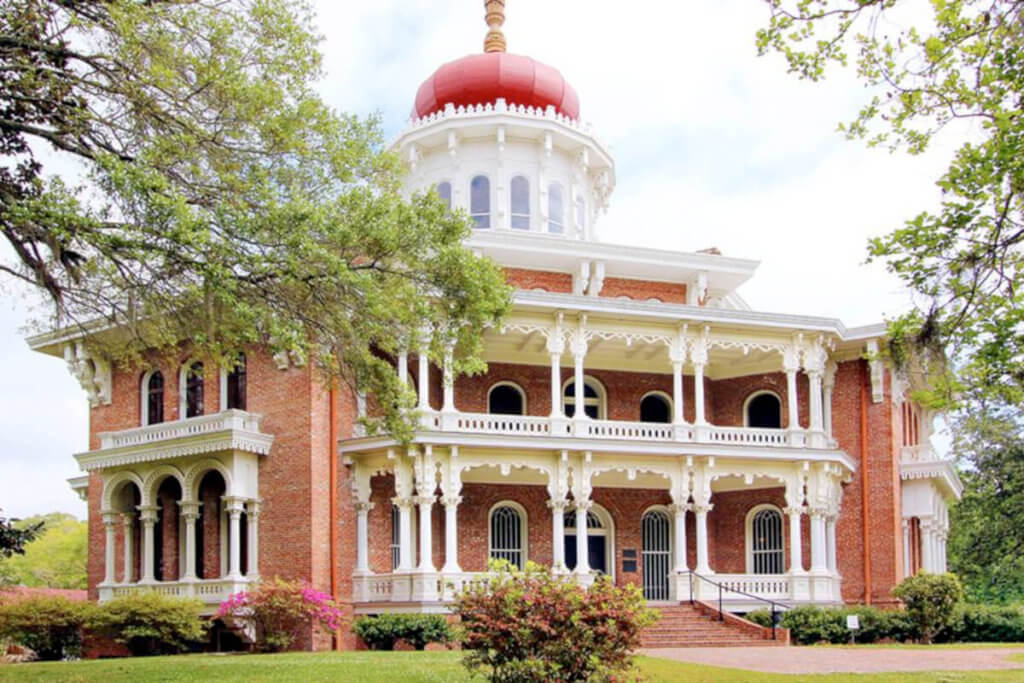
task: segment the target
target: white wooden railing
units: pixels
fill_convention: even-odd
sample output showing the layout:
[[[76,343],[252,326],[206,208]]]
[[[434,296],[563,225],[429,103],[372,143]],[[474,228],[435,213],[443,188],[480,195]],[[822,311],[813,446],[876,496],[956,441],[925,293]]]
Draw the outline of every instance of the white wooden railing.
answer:
[[[944,460],[939,454],[927,444],[920,444],[918,445],[901,447],[901,460],[904,462],[934,462]]]
[[[668,441],[674,439],[674,433],[672,424],[602,420],[590,420],[576,423],[576,435],[591,438],[607,438],[611,439]]]
[[[260,429],[261,415],[239,410],[227,410],[218,413],[113,432],[103,432],[99,434],[101,449],[123,448],[231,430],[238,430],[258,433]]]
[[[769,446],[786,446],[789,442],[787,432],[779,429],[773,429],[742,427],[731,427],[709,426],[704,432],[708,441],[712,443],[722,443],[742,445]]]
[[[186,598],[194,597],[200,599],[205,605],[218,605],[232,594],[246,590],[251,583],[250,579],[241,578],[237,579],[218,579],[145,583],[99,585],[99,601],[104,602],[113,598],[151,592],[163,595]]]

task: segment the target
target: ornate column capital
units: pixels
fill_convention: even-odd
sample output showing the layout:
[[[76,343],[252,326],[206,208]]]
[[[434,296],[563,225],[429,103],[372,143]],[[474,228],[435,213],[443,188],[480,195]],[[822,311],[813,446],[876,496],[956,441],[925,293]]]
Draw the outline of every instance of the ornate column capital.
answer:
[[[441,499],[441,503],[446,507],[457,506],[462,503],[463,499],[462,496],[456,495],[450,496],[443,496]]]
[[[225,509],[232,518],[239,517],[245,510],[245,502],[243,498],[232,496],[230,497],[226,496],[222,498],[225,504]]]
[[[394,505],[400,508],[408,508],[412,507],[415,503],[415,497],[413,496],[404,497],[400,496],[396,496],[391,499],[391,501]]]
[[[257,518],[260,515],[262,506],[262,500],[252,499],[247,502],[246,507],[247,516],[251,519]]]
[[[546,503],[547,507],[549,507],[554,513],[563,512],[570,505],[569,501],[565,499],[549,499]]]
[[[783,512],[787,515],[792,516],[799,516],[807,513],[807,508],[804,506],[788,506],[783,508]]]
[[[368,512],[375,507],[375,503],[367,501],[358,501],[355,503],[355,507],[358,512]]]
[[[826,518],[829,513],[829,509],[825,506],[813,506],[808,508],[808,513],[810,517],[815,518]]]
[[[800,371],[800,348],[795,344],[791,345],[786,347],[782,354],[783,358],[783,368],[786,373],[792,373]]]
[[[181,518],[187,521],[193,521],[197,519],[199,515],[199,503],[195,502],[188,502],[178,501],[178,506],[179,504]]]
[[[421,507],[426,506],[432,506],[436,501],[436,497],[432,495],[425,495],[421,496],[415,496],[411,499],[413,503]]]
[[[129,512],[125,512],[120,514],[121,522],[124,526],[128,527],[133,525],[135,520],[135,515]]]
[[[121,517],[120,513],[113,511],[102,512],[102,517],[104,525],[109,528],[113,527],[117,524]]]
[[[144,523],[155,523],[158,518],[159,507],[155,505],[151,505],[147,506],[138,506],[140,520]]]
[[[713,510],[715,504],[707,503],[702,504],[698,503],[692,505],[691,508],[696,514],[707,513]]]
[[[589,500],[576,500],[572,501],[572,505],[573,509],[578,510],[589,511],[593,505],[593,501]]]
[[[683,514],[686,512],[691,510],[693,506],[689,504],[672,504],[667,507],[669,511],[674,514]]]

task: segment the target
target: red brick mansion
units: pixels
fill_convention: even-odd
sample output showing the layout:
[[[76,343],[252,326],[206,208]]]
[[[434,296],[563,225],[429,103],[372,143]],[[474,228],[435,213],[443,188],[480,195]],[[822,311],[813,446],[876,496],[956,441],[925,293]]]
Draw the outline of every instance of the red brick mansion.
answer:
[[[961,493],[955,469],[929,445],[933,416],[909,400],[907,382],[875,356],[886,326],[846,327],[837,319],[754,311],[736,291],[755,274],[756,262],[706,252],[688,253],[599,242],[593,228],[615,187],[615,166],[609,151],[579,119],[579,98],[555,68],[504,51],[501,1],[490,0],[486,51],[442,65],[418,90],[411,122],[394,143],[406,165],[409,191],[431,187],[476,223],[467,245],[502,265],[515,288],[513,310],[501,328],[486,332],[487,374],[459,378],[411,348],[394,359],[396,373],[417,391],[421,422],[412,447],[359,430],[367,399],[328,389],[304,359],[247,348],[236,367],[218,368],[202,357],[181,357],[173,364],[131,372],[92,355],[74,333],[54,332],[29,339],[32,349],[65,359],[90,398],[90,443],[75,459],[85,475],[70,480],[90,507],[89,592],[99,600],[144,589],[198,597],[211,606],[266,575],[302,579],[350,604],[354,612],[443,611],[446,596],[487,569],[489,558],[541,563],[587,584],[598,573],[641,585],[648,600],[665,603],[709,595],[725,585],[727,607],[743,613],[761,596],[785,604],[891,603],[890,589],[910,572],[944,570],[949,501]]]

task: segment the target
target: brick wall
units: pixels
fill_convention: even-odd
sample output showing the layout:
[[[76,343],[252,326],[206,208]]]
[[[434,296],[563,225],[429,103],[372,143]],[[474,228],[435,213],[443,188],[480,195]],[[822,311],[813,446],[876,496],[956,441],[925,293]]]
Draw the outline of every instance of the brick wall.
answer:
[[[626,297],[633,300],[644,301],[654,298],[664,303],[672,303],[685,304],[687,300],[687,286],[683,284],[610,277],[606,277],[599,296],[603,298],[615,298]]]
[[[505,268],[504,271],[508,284],[518,289],[529,290],[541,289],[548,292],[557,293],[572,293],[572,276],[567,273],[516,268]]]

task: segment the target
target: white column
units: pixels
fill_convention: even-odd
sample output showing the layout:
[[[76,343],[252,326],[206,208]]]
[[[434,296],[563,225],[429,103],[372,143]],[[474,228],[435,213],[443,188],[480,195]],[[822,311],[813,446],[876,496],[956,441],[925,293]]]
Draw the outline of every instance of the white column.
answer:
[[[430,410],[429,397],[429,359],[426,349],[420,349],[418,356],[418,372],[417,376],[418,388],[418,407],[420,411],[426,411]]]
[[[590,571],[589,563],[587,523],[587,514],[592,504],[590,500],[579,500],[574,503],[576,515],[576,539],[577,561],[575,569],[575,574],[584,574],[589,575]]]
[[[453,357],[454,349],[452,345],[447,345],[445,351],[443,369],[443,401],[442,412],[448,413],[452,413],[456,411],[454,400],[454,382]]]
[[[552,563],[554,571],[565,571],[564,544],[565,535],[564,530],[564,518],[565,510],[568,505],[568,501],[564,500],[550,500],[546,503],[551,510],[552,516],[552,545],[553,559]]]
[[[682,573],[688,571],[687,550],[686,523],[686,512],[689,508],[689,505],[683,504],[674,504],[668,507],[674,516],[673,530],[674,534],[673,561],[673,570],[677,573]]]
[[[837,553],[837,542],[836,533],[837,515],[831,514],[826,517],[826,539],[827,569],[832,575],[838,574]]]
[[[181,503],[180,506],[185,538],[185,552],[184,571],[181,578],[186,581],[192,581],[197,579],[195,570],[196,562],[196,522],[198,518],[199,508],[199,503]]]
[[[445,563],[442,569],[443,573],[458,573],[462,571],[458,561],[458,549],[457,516],[458,505],[462,502],[462,496],[447,496],[442,499],[445,509]]]
[[[903,517],[902,522],[903,552],[904,577],[909,577],[911,574],[910,551],[909,519]]]
[[[673,424],[684,424],[684,404],[683,381],[683,361],[673,361]]]
[[[827,571],[825,545],[826,545],[824,511],[818,508],[811,508],[810,513],[811,567],[811,573],[823,573]]]
[[[787,350],[784,354],[783,365],[786,376],[787,388],[788,428],[790,431],[800,429],[799,420],[799,403],[797,387],[797,374],[799,370],[799,355],[797,350],[793,348]]]
[[[241,500],[234,498],[225,498],[226,510],[228,514],[229,522],[229,533],[228,531],[229,546],[228,578],[236,580],[241,578],[240,565],[240,518],[243,511],[243,505]]]
[[[833,436],[832,401],[837,367],[835,361],[829,361],[826,366],[823,388],[824,395],[823,396],[824,426],[826,435],[830,440]]]
[[[258,561],[259,559],[259,546],[258,523],[261,505],[259,500],[250,500],[247,504],[247,572],[246,577],[250,579],[255,579],[259,577]]]
[[[419,543],[420,563],[418,568],[420,572],[429,573],[437,572],[433,563],[432,530],[431,514],[435,497],[431,495],[422,495],[415,498],[419,508]]]
[[[408,382],[408,356],[407,352],[403,350],[397,355],[397,372],[399,381],[403,388],[407,386]]]
[[[705,367],[708,361],[708,340],[704,337],[699,337],[691,344],[691,360],[694,370],[695,425],[700,426],[707,425],[705,409],[704,380]]]
[[[356,510],[357,514],[356,525],[357,538],[356,539],[356,560],[355,573],[370,573],[368,559],[368,513],[374,507],[374,503],[368,502],[360,501],[356,503]]]
[[[560,418],[564,416],[562,408],[561,383],[561,370],[560,365],[561,353],[550,352],[551,369],[550,374],[551,410],[550,414],[552,418]]]
[[[158,506],[140,506],[139,509],[143,532],[142,547],[142,572],[141,583],[151,583],[155,581],[155,571],[154,567],[155,555],[155,536],[154,529],[158,516]]]
[[[397,506],[399,511],[399,564],[396,570],[402,572],[412,571],[413,558],[411,519],[412,499],[396,497],[392,499],[393,504]]]
[[[707,575],[713,573],[709,563],[707,520],[707,516],[714,506],[710,504],[696,504],[692,506],[695,514],[696,532],[697,565],[695,571],[699,574]]]
[[[802,549],[801,516],[805,510],[801,507],[786,507],[785,512],[789,518],[790,546],[790,561],[789,572],[792,574],[801,574],[805,572],[803,568]]]
[[[123,549],[123,578],[122,582],[126,584],[133,582],[134,576],[134,515],[130,512],[122,514],[122,530],[124,542]]]
[[[920,527],[922,554],[922,568],[929,572],[934,572],[934,562],[932,538],[932,527],[930,522],[921,521]]]
[[[105,571],[103,584],[115,584],[115,579],[116,535],[118,518],[116,513],[111,512],[103,514],[103,521],[105,528]]]
[[[815,432],[824,433],[824,428],[823,408],[822,399],[822,374],[813,369],[807,372],[809,380],[810,404],[810,429]]]

